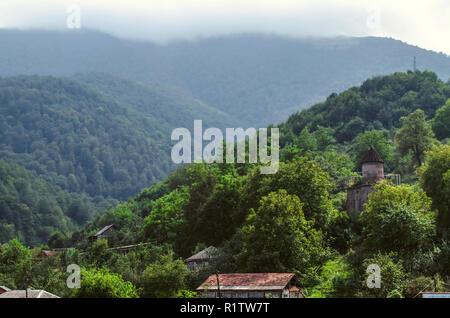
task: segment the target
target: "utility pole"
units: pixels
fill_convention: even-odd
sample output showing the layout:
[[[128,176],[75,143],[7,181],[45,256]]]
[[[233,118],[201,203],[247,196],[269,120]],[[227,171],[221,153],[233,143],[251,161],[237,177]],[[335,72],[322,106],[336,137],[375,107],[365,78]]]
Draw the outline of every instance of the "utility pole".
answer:
[[[219,273],[217,270],[216,272],[217,288],[218,294],[218,298],[221,298],[220,285],[219,277]]]

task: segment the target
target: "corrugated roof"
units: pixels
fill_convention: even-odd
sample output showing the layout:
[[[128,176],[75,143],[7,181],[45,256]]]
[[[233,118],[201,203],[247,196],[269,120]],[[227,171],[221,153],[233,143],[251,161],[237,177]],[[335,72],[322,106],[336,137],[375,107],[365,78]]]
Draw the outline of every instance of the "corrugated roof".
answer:
[[[233,273],[229,274],[219,274],[219,278],[220,288],[227,289],[227,288],[238,289],[255,289],[256,286],[260,289],[282,289],[294,278],[295,274],[293,273]],[[216,275],[214,274],[204,281],[202,285],[198,288],[199,290],[212,288],[215,289],[217,285]]]
[[[371,146],[371,147],[367,153],[364,156],[361,162],[363,163],[376,162],[384,163],[384,161],[381,157],[379,153],[377,152],[373,146]]]
[[[185,263],[196,261],[203,261],[208,260],[216,256],[216,255],[218,251],[214,246],[209,246],[209,247],[184,260]]]
[[[114,227],[114,225],[113,224],[109,225],[106,226],[93,236],[99,236],[103,234],[105,232],[112,227]]]
[[[48,292],[44,290],[29,290],[28,293],[28,298],[60,298],[60,297]],[[26,292],[25,290],[12,290],[4,293],[0,294],[0,298],[25,298],[27,297]]]

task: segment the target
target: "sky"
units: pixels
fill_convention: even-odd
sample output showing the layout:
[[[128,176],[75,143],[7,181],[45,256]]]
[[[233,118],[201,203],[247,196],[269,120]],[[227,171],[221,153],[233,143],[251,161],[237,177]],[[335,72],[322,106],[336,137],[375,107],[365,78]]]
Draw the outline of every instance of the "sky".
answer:
[[[252,32],[276,34],[296,37],[311,36],[374,36],[391,37],[427,49],[450,55],[450,0],[266,0],[0,0],[0,28],[13,28],[28,29],[33,28],[59,30],[78,27],[106,32],[124,38],[147,40],[163,43],[173,40]]]

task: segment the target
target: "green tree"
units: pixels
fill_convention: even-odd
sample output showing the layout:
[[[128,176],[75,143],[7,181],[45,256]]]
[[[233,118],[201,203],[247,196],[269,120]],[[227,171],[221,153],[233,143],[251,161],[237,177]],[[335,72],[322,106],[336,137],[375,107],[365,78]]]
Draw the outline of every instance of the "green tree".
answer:
[[[430,124],[426,120],[425,113],[420,109],[418,109],[406,117],[401,118],[402,127],[396,132],[395,139],[397,145],[397,149],[401,155],[406,155],[410,149],[412,150],[414,159],[418,167],[421,166],[424,160],[425,152],[430,149],[435,141],[433,132]]]
[[[179,236],[179,232],[182,226],[186,221],[184,214],[185,205],[189,202],[189,190],[187,187],[183,186],[156,200],[149,215],[145,219],[144,231],[146,236],[155,239],[159,242],[175,242]]]
[[[283,189],[271,193],[261,199],[260,204],[257,210],[251,209],[249,214],[242,228],[242,237],[243,247],[238,256],[238,261],[243,271],[272,272],[287,272],[292,271],[297,273],[302,277],[312,275],[326,260],[328,256],[328,250],[323,239],[322,233],[312,227],[312,222],[305,219],[303,212],[303,204],[296,195],[290,195]]]
[[[30,283],[32,266],[31,251],[20,243],[18,239],[14,239],[0,246],[0,274],[2,274],[9,278],[8,281],[14,284],[7,287],[19,289],[24,289],[26,283]]]
[[[365,246],[371,250],[392,251],[401,251],[405,253],[422,249],[428,246],[432,241],[435,229],[434,216],[430,211],[431,201],[421,189],[416,190],[409,186],[405,185],[395,186],[383,183],[375,187],[376,191],[370,194],[365,210],[361,215],[361,222],[364,227],[362,236]]]
[[[394,164],[394,147],[388,136],[388,132],[385,130],[371,130],[357,135],[357,136],[353,141],[353,145],[354,161],[356,165],[360,166],[362,160],[364,156],[372,145],[374,147],[384,160],[386,169],[388,170],[393,168]]]
[[[57,231],[51,235],[48,241],[48,244],[50,248],[63,248],[65,245],[65,241],[66,239],[64,235],[59,231]]]
[[[258,169],[255,169],[250,175],[244,186],[243,193],[243,200],[241,206],[244,219],[250,209],[257,209],[260,201],[262,197],[280,189],[285,189],[288,194],[297,196],[303,204],[303,212],[307,220],[313,220],[315,227],[322,229],[326,227],[329,215],[333,208],[332,202],[330,198],[330,193],[333,188],[329,175],[320,168],[319,164],[304,157],[300,157],[286,164],[281,163],[278,172],[272,175],[262,175]]]
[[[394,253],[387,254],[377,253],[375,256],[365,259],[362,264],[363,273],[362,286],[363,295],[369,297],[379,297],[383,298],[390,297],[396,297],[393,295],[402,295],[408,274],[405,271],[401,263],[396,261]],[[381,284],[380,288],[367,288],[367,279],[370,273],[366,273],[366,269],[372,264],[379,266],[380,270],[380,274]]]
[[[438,139],[441,140],[445,139],[450,137],[450,99],[448,99],[446,103],[446,104],[436,111],[436,115],[432,121],[432,127],[435,134]]]
[[[437,221],[438,229],[446,235],[450,229],[450,145],[442,145],[435,147],[426,153],[425,165],[418,170],[420,177],[419,181],[422,188],[432,199],[433,205],[438,211],[438,217]]]
[[[81,298],[138,298],[138,292],[131,282],[124,281],[121,275],[115,273],[111,273],[108,269],[88,269],[82,268],[81,273],[81,284],[80,288],[75,288],[72,297]]]
[[[160,298],[176,297],[182,290],[186,289],[187,280],[190,274],[185,265],[181,259],[174,259],[172,253],[170,253],[160,257],[158,261],[148,266],[144,271],[142,275],[143,293],[143,297]]]

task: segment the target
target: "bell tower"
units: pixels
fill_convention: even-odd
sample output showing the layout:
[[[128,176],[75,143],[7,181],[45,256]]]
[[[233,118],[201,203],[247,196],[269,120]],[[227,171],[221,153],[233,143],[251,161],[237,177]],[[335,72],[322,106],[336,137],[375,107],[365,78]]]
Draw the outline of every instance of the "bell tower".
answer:
[[[362,160],[362,174],[363,182],[378,183],[384,180],[384,162],[379,153],[375,150],[373,145],[365,155]]]

